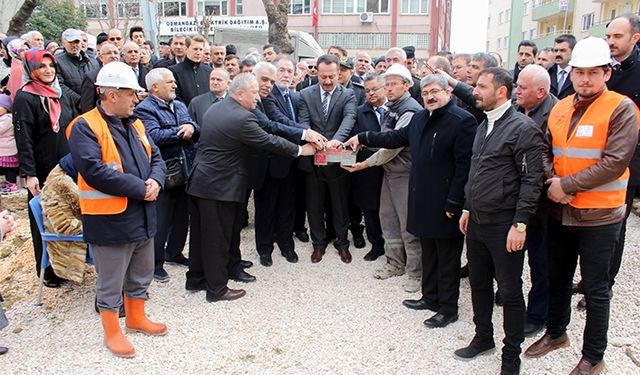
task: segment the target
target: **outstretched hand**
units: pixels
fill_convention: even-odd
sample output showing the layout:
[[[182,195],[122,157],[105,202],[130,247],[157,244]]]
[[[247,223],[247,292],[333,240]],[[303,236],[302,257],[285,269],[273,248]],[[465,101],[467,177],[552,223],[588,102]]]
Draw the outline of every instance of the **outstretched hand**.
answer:
[[[351,137],[348,141],[343,144],[345,148],[349,147],[354,151],[358,148],[359,144],[358,135]]]

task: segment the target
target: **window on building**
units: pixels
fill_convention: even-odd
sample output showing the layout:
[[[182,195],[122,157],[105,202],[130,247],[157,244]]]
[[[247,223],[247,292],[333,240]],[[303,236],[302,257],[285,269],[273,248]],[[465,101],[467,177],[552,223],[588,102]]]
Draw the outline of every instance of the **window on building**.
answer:
[[[498,24],[502,24],[503,22],[503,12],[499,12],[498,17]]]
[[[491,25],[491,18],[490,14],[487,18],[487,29],[489,29]]]
[[[526,30],[522,32],[522,36],[521,40],[528,40],[529,38],[529,32],[530,31]]]
[[[610,15],[609,20],[611,20],[615,19],[616,15],[616,9],[612,9],[610,12]]]
[[[236,15],[243,15],[243,4],[242,0],[236,0]]]
[[[199,16],[208,15],[212,14],[217,16],[229,14],[229,2],[226,0],[199,0],[197,4],[197,15]],[[236,10],[237,13],[237,7]]]
[[[429,10],[429,0],[402,0],[401,7],[401,14],[428,14]]]
[[[505,12],[505,22],[510,22],[511,10],[509,9],[508,8]]]
[[[139,1],[129,0],[122,0],[117,3],[117,14],[118,18],[140,18],[140,6]]]
[[[508,35],[507,37],[504,37],[504,42],[503,42],[504,44],[503,49],[508,49],[509,39]]]
[[[529,2],[523,2],[523,14],[524,16],[528,15],[529,11]]]
[[[363,12],[380,13],[389,13],[389,0],[323,0],[322,12],[325,14],[358,14]],[[293,13],[290,8],[291,14],[310,14],[310,0],[292,0],[292,5],[296,2],[301,5],[297,7],[303,9],[304,13]],[[427,0],[409,0],[420,4],[429,2]],[[403,0],[403,7],[406,0]]]
[[[631,13],[632,11],[632,4],[628,2],[621,6],[621,10],[620,14],[624,14]]]
[[[496,50],[497,50],[501,49],[502,43],[502,38],[500,37],[498,38],[497,39]]]
[[[538,0],[532,0],[532,8],[534,8],[540,5],[540,1]]]
[[[532,39],[536,39],[538,35],[537,34],[537,30],[538,29],[534,28],[530,30],[530,38]]]
[[[595,13],[588,13],[590,14],[583,15],[582,18],[581,31],[588,31],[594,23],[595,19]]]
[[[490,43],[487,39],[485,47],[485,51],[489,51],[490,49]]]
[[[290,3],[289,10],[289,14],[311,14],[311,0],[291,0]]]
[[[173,16],[186,16],[187,12],[186,11],[186,0],[175,0],[173,1],[161,1],[158,5],[158,12],[162,16],[168,17]]]
[[[80,0],[78,4],[81,11],[83,11],[85,15],[88,19],[101,19],[106,18],[108,13],[107,8],[106,0]]]

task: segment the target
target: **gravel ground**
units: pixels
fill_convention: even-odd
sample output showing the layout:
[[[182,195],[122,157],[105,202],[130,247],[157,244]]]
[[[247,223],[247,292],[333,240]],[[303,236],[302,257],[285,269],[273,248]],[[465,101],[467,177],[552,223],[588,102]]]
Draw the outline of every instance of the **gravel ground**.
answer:
[[[127,374],[147,373],[162,374],[494,374],[499,372],[499,352],[464,363],[453,358],[452,351],[467,344],[474,332],[468,279],[461,281],[460,320],[444,329],[427,329],[421,323],[432,314],[405,309],[400,302],[406,298],[420,298],[402,291],[403,276],[381,281],[371,275],[385,261],[366,262],[361,259],[367,249],[353,250],[354,260],[349,266],[341,263],[336,251],[329,251],[321,263],[310,263],[311,245],[298,242],[299,264],[289,264],[275,251],[273,267],[260,267],[253,245],[253,231],[251,227],[243,231],[242,246],[243,256],[257,264],[249,270],[259,281],[245,286],[231,282],[230,287],[246,287],[247,296],[235,302],[205,303],[204,292],[191,293],[184,291],[185,267],[167,265],[171,279],[167,284],[151,283],[149,310],[151,318],[168,324],[169,334],[163,337],[146,337],[140,334],[127,334],[138,352],[134,359],[120,359],[112,356],[102,344],[102,332],[98,314],[93,311],[93,283],[96,275],[89,274],[84,285],[66,285],[56,290],[45,288],[44,307],[34,307],[35,293],[13,302],[7,313],[12,324],[0,333],[0,342],[10,347],[9,353],[0,357],[0,374],[78,374],[82,373]],[[632,214],[628,228],[626,253],[612,303],[608,349],[605,357],[610,374],[639,374],[640,342],[640,299],[636,293],[640,277],[640,219]],[[523,359],[522,374],[567,374],[579,360],[585,314],[574,310],[569,333],[572,345],[536,360]],[[33,291],[36,283],[32,261],[24,261],[25,265],[2,279],[3,293],[7,294],[7,280],[17,280],[10,287]],[[0,268],[7,269],[9,262],[32,258],[30,246],[23,246],[12,255],[0,260]],[[502,311],[498,308],[494,315],[497,345],[502,341]],[[523,349],[536,339],[531,337],[524,342]]]

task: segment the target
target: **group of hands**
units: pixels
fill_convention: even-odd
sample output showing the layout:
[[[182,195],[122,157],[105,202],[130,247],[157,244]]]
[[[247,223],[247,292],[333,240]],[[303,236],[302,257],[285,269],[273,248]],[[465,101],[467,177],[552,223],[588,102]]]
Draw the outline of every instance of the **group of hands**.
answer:
[[[338,140],[327,140],[327,138],[321,134],[311,129],[306,129],[303,140],[307,142],[306,144],[302,146],[303,151],[300,156],[312,156],[318,151],[330,149],[345,149],[350,148],[354,151],[356,151],[359,145],[357,134],[344,143]]]

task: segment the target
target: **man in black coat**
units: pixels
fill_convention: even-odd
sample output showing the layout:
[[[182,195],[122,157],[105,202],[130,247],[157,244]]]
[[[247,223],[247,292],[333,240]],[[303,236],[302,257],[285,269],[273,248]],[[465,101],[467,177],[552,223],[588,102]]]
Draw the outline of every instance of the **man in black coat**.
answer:
[[[373,261],[384,254],[384,240],[379,216],[380,204],[380,196],[383,173],[382,167],[371,167],[351,174],[351,203],[362,210],[368,240],[372,244],[372,248],[363,258],[368,261]],[[364,76],[363,81],[367,102],[357,108],[356,121],[351,134],[356,135],[362,132],[369,131],[380,132],[385,113],[388,109],[383,106],[387,101],[384,89],[384,79],[378,74],[369,74]],[[364,161],[373,154],[375,150],[364,148],[358,152],[356,162]]]
[[[64,51],[56,56],[57,62],[57,77],[61,88],[64,94],[67,95],[76,106],[80,99],[82,81],[88,72],[97,68],[99,64],[95,59],[88,57],[81,47],[82,34],[79,30],[71,29],[66,29],[62,35],[62,42],[64,47]],[[67,107],[62,110],[69,110]]]
[[[349,182],[349,174],[338,166],[331,165],[325,166],[314,166],[312,158],[303,158],[299,163],[299,168],[307,172],[306,189],[308,217],[313,245],[312,262],[316,263],[321,261],[327,246],[327,239],[324,219],[325,197],[328,189],[333,214],[334,228],[337,239],[334,244],[343,262],[350,263],[352,258],[349,249],[349,242],[347,238],[347,232],[349,224],[348,204]],[[355,123],[356,101],[353,91],[345,88],[338,84],[338,73],[339,63],[337,58],[332,55],[324,55],[317,58],[319,83],[302,91],[299,109],[299,122],[311,128],[331,140],[327,144],[328,148],[337,147],[346,141]]]
[[[114,44],[104,42],[100,49],[100,54],[99,59],[101,66],[87,73],[82,83],[81,90],[81,96],[79,104],[80,113],[84,113],[96,107],[99,96],[95,84],[99,70],[100,71],[101,67],[111,62],[120,61],[120,53],[118,49]]]
[[[267,134],[258,124],[255,116],[250,111],[255,108],[259,99],[257,79],[249,74],[241,74],[230,84],[228,97],[211,107],[204,116],[204,124],[194,163],[188,183],[187,192],[190,197],[191,218],[190,261],[186,284],[186,290],[206,290],[206,301],[234,300],[245,295],[245,290],[235,290],[227,288],[228,276],[227,269],[230,241],[234,225],[240,218],[248,182],[246,164],[246,153],[249,147],[258,147],[293,158],[302,155],[311,155],[316,152],[312,145],[299,146],[273,135]]]
[[[209,76],[212,69],[210,66],[201,63],[203,56],[203,51],[206,41],[203,37],[198,35],[186,38],[186,47],[187,45],[186,57],[183,62],[169,67],[175,76],[177,87],[176,94],[178,99],[188,106],[193,98],[209,91]]]
[[[572,51],[577,42],[575,37],[570,34],[564,34],[555,38],[554,42],[555,64],[551,66],[548,70],[550,78],[550,92],[560,100],[570,95],[575,93],[570,76],[571,68],[569,65],[569,61],[571,58]]]
[[[464,238],[458,227],[457,219],[461,216],[464,199],[464,189],[468,176],[472,145],[477,123],[472,115],[458,107],[451,98],[451,89],[442,75],[433,74],[425,77],[421,82],[423,98],[427,109],[416,113],[406,127],[383,133],[370,132],[362,133],[352,138],[345,146],[356,147],[360,144],[391,149],[410,146],[412,161],[409,183],[407,230],[420,238],[422,250],[422,298],[418,300],[407,300],[402,303],[412,309],[428,309],[438,313],[423,322],[428,328],[443,327],[458,319],[459,274],[460,260]]]
[[[215,68],[210,72],[209,85],[209,92],[200,95],[192,99],[188,107],[190,117],[200,125],[202,124],[204,115],[211,106],[221,100],[226,96],[228,87],[230,81],[228,72],[222,68]]]
[[[169,67],[180,63],[184,61],[185,57],[185,45],[187,37],[183,34],[176,34],[170,39],[169,43],[171,55],[165,58],[159,59],[153,67]]]

